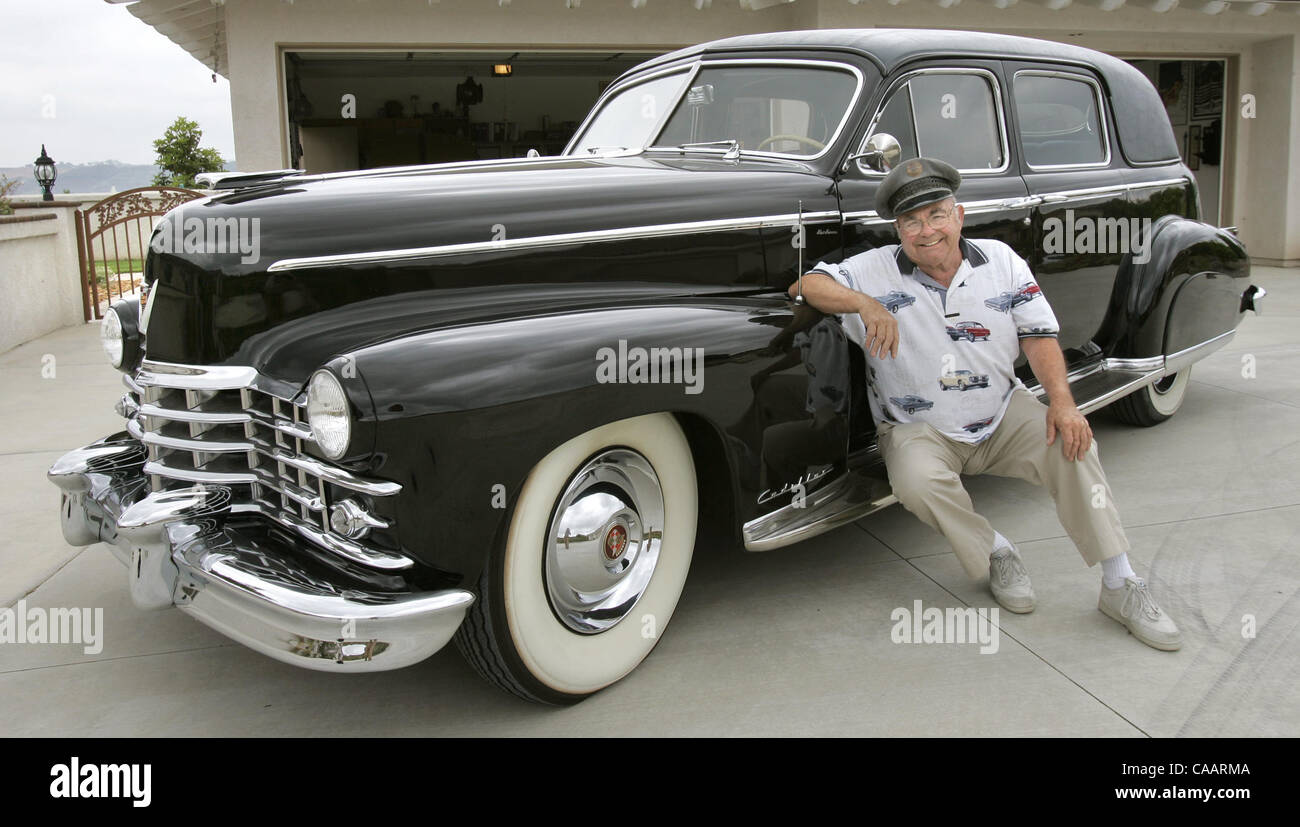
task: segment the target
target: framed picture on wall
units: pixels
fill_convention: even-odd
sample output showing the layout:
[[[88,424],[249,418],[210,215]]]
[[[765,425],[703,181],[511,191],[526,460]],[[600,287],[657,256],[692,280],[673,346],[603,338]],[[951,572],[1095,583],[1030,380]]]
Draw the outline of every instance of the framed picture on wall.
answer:
[[[1158,65],[1157,76],[1158,91],[1166,108],[1170,123],[1176,127],[1188,122],[1189,85],[1184,62],[1163,62]]]
[[[1219,61],[1199,61],[1194,63],[1192,118],[1217,118],[1222,115],[1223,101],[1223,63]]]

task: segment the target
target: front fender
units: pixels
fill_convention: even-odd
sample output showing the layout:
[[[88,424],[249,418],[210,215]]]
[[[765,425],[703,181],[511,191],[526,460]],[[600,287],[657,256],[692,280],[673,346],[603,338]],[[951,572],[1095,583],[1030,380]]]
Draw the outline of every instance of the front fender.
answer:
[[[695,423],[694,440],[710,430],[726,461],[727,490],[705,492],[704,497],[737,505],[733,516],[742,521],[757,512],[762,434],[772,420],[803,418],[806,384],[777,382],[783,396],[798,395],[789,405],[757,405],[758,391],[779,369],[803,377],[791,330],[795,314],[786,297],[664,301],[510,319],[429,331],[360,349],[351,354],[372,395],[376,412],[374,473],[401,483],[397,520],[403,550],[430,565],[473,582],[529,471],[556,446],[601,424],[649,413],[667,412]],[[635,370],[636,356],[667,348],[670,370]]]

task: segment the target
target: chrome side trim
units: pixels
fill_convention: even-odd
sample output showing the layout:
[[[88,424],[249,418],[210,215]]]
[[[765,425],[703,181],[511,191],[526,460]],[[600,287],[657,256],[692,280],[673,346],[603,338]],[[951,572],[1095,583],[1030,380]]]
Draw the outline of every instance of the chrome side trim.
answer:
[[[1128,359],[1124,358],[1108,358],[1103,361],[1103,370],[1121,370],[1143,372],[1164,369],[1166,360],[1164,356],[1149,357]]]
[[[1056,203],[1062,200],[1070,199],[1128,194],[1131,190],[1185,184],[1186,179],[1179,178],[1130,184],[1120,184],[1070,190],[1062,190],[1030,195],[1016,199],[1024,203],[1008,203],[1008,199],[990,199],[966,202],[957,200],[964,208],[966,213],[995,211],[1001,209],[1024,209],[1038,206],[1045,202]],[[852,224],[893,223],[879,217],[875,210],[844,211],[844,224]]]
[[[1172,373],[1205,357],[1228,344],[1236,334],[1235,328],[1206,341],[1166,356],[1166,373]]]
[[[1079,73],[1034,69],[1018,70],[1013,77],[1012,89],[1014,94],[1015,80],[1024,75],[1060,78],[1090,84],[1093,92],[1093,102],[1096,107],[1102,134],[1102,144],[1105,149],[1105,157],[1102,161],[1074,164],[1032,165],[1026,160],[1026,166],[1033,171],[1055,171],[1104,168],[1109,166],[1112,158],[1107,113],[1103,100],[1099,83],[1091,76]]]
[[[469,242],[436,246],[286,259],[277,261],[268,268],[268,273],[328,266],[338,266],[401,261],[468,254],[538,249],[565,245],[663,237],[677,235],[793,226],[799,219],[799,213],[664,224],[505,239],[496,241]],[[838,210],[803,213],[804,224],[840,220]]]
[[[987,199],[983,200],[965,202],[958,200],[957,202],[963,207],[966,214],[976,214],[1004,209],[1023,209],[1032,206],[1034,202],[1019,206],[1009,205],[1006,199]],[[859,210],[843,212],[843,223],[848,224],[893,224],[892,220],[881,218],[876,210]],[[1026,197],[1026,202],[1031,202],[1031,197]]]
[[[861,475],[853,471],[847,471],[838,478],[808,495],[799,507],[792,503],[745,523],[742,530],[746,551],[766,551],[794,544],[832,530],[897,502],[886,481]]]
[[[1179,177],[1181,178],[1162,179],[1154,181],[1130,183],[1126,185],[1126,189],[1131,192],[1136,189],[1140,189],[1171,186],[1178,185],[1188,185],[1188,179]]]

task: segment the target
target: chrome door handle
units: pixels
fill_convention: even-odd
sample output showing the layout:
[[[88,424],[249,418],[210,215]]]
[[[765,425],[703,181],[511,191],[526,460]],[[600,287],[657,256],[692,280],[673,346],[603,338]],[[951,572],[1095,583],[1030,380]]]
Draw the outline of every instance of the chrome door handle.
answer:
[[[1042,196],[1030,196],[1007,199],[1001,202],[999,206],[1004,209],[1021,209],[1035,206],[1043,202]]]

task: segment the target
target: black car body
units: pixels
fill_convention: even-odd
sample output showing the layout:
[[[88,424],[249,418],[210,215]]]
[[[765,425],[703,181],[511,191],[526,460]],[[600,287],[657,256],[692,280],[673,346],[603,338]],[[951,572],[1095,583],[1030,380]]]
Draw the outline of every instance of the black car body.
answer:
[[[260,256],[157,245],[146,263],[147,313],[128,301],[115,307],[126,429],[61,459],[49,474],[62,489],[64,534],[74,545],[106,540],[128,567],[132,593],[140,607],[179,607],[235,639],[288,663],[335,672],[404,667],[453,639],[485,678],[525,698],[563,704],[622,678],[648,654],[671,615],[698,539],[768,551],[813,536],[894,503],[876,446],[863,355],[837,319],[786,296],[801,269],[896,240],[872,202],[888,163],[924,153],[962,168],[966,235],[1002,239],[1026,259],[1057,313],[1075,395],[1083,411],[1113,403],[1129,421],[1152,425],[1178,408],[1191,364],[1224,344],[1263,292],[1249,285],[1247,254],[1233,234],[1198,221],[1197,194],[1152,85],[1127,63],[1090,50],[1022,38],[963,32],[870,30],[779,33],[731,38],[670,53],[632,70],[609,87],[563,156],[318,175],[278,174],[215,183],[232,188],[174,211],[169,220],[260,227]],[[1143,249],[1069,255],[1043,252],[1067,209],[1072,220],[1137,221]],[[943,120],[928,109],[955,89],[956,118]]]

